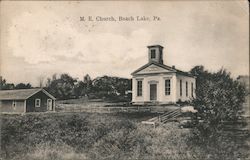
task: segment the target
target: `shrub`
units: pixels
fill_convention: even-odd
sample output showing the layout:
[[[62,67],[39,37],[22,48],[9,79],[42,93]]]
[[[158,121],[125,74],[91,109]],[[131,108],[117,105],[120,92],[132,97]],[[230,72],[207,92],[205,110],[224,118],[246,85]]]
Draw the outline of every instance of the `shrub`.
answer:
[[[29,114],[22,116],[1,115],[2,122],[1,135],[1,157],[4,159],[18,159],[25,160],[38,159],[48,160],[61,159],[65,160],[70,159],[89,159],[93,160],[112,159],[122,159],[126,160],[145,159],[191,159],[189,154],[194,155],[186,144],[186,141],[189,131],[179,129],[176,123],[167,124],[156,129],[138,123],[127,116],[122,114],[115,115],[109,114],[85,113],[58,113],[56,114]]]
[[[48,143],[42,143],[35,145],[36,146],[25,155],[22,155],[14,158],[14,160],[37,160],[86,160],[87,158],[85,154],[83,153],[78,153],[71,147],[62,142],[50,143],[46,142]]]
[[[208,137],[213,133],[220,132],[225,121],[234,121],[238,119],[241,115],[242,111],[242,105],[245,99],[245,92],[244,87],[240,85],[237,81],[235,81],[231,78],[229,72],[228,74],[225,70],[221,70],[213,74],[204,72],[199,75],[207,78],[200,78],[202,77],[197,78],[197,87],[196,98],[193,102],[195,109],[198,111],[195,117],[194,115],[194,119],[197,123],[200,119],[203,121],[197,124],[197,128],[201,133],[202,135]],[[208,74],[205,76],[201,74]]]
[[[233,122],[237,121],[240,117],[242,113],[242,105],[244,101],[245,97],[245,88],[236,81],[231,78],[229,73],[222,69],[215,73],[210,73],[201,66],[194,68],[191,72],[197,76],[196,98],[193,102],[194,107],[198,112],[192,117],[192,121],[195,125],[195,128],[193,130],[193,134],[192,141],[202,147],[208,153],[212,155],[204,158],[221,159],[229,158],[236,159],[234,152],[235,148],[239,147],[232,137],[228,136],[226,132],[224,131],[226,122]],[[221,143],[223,142],[232,142],[230,143]]]

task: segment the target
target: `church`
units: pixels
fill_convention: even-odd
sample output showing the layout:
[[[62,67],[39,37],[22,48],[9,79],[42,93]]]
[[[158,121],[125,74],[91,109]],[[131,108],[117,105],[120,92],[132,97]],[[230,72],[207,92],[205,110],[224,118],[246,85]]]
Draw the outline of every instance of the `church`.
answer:
[[[148,46],[148,63],[136,70],[132,74],[132,104],[145,104],[149,103],[156,104],[174,104],[179,101],[188,101],[195,98],[195,93],[196,81],[196,77],[187,72],[182,71],[177,69],[173,66],[171,67],[164,64],[163,59],[163,47],[159,45]]]

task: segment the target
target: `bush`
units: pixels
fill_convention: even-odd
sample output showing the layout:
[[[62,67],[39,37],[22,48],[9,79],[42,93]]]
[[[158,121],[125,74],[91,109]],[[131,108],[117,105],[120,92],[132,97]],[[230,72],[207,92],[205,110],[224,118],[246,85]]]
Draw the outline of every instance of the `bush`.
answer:
[[[57,142],[55,143],[42,143],[38,144],[29,152],[23,158],[23,160],[63,160],[86,160],[87,158],[85,154],[83,153],[79,153],[75,152],[74,148],[73,148],[66,144],[61,142]],[[21,158],[19,157],[16,159],[20,160]]]
[[[75,113],[58,113],[56,114],[30,114],[22,116],[1,115],[2,122],[1,135],[1,157],[4,159],[19,159],[23,160],[40,159],[46,160],[63,159],[63,160],[70,159],[89,159],[93,160],[110,159],[122,159],[126,160],[143,159],[192,159],[189,154],[192,152],[186,144],[186,140],[189,134],[189,131],[179,129],[176,123],[167,124],[156,129],[149,127],[128,119],[128,116],[120,114],[118,115],[107,114]]]
[[[192,117],[192,121],[195,125],[195,128],[193,130],[193,134],[192,141],[202,147],[204,151],[212,155],[204,158],[217,159],[225,159],[226,157],[231,159],[235,159],[238,157],[235,153],[237,146],[239,149],[239,144],[236,143],[233,138],[229,136],[225,130],[225,123],[237,121],[241,116],[242,112],[242,105],[245,99],[245,88],[236,81],[231,78],[229,73],[222,69],[215,73],[210,73],[201,66],[193,68],[191,72],[197,76],[196,98],[193,102],[194,107],[198,112]]]
[[[210,73],[204,72],[197,76],[204,76],[197,78],[197,87],[196,98],[193,102],[195,109],[198,111],[196,115],[193,120],[198,123],[200,119],[203,121],[197,124],[197,129],[201,132],[201,136],[210,137],[212,133],[220,132],[225,122],[230,121],[235,121],[241,116],[242,112],[242,105],[245,99],[245,91],[244,87],[240,85],[237,81],[235,81],[231,78],[229,72],[228,74],[225,70],[221,70],[216,73]]]

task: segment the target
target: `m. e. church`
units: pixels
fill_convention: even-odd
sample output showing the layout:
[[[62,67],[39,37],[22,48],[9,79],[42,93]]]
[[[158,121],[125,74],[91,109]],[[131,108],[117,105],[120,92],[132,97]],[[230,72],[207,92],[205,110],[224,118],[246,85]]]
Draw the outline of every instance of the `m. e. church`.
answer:
[[[188,101],[195,97],[195,93],[196,79],[194,76],[187,72],[182,71],[177,69],[173,66],[172,67],[168,66],[163,63],[163,47],[159,45],[148,46],[148,63],[144,65],[132,73],[132,102],[135,104],[156,103],[163,104],[175,103],[179,101]]]

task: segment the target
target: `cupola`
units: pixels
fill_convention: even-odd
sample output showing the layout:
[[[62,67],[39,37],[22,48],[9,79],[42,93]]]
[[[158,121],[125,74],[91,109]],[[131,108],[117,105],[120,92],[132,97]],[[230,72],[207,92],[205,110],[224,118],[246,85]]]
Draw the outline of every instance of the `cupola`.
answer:
[[[159,45],[150,45],[152,46],[148,46],[148,55],[149,63],[153,61],[158,63],[163,64],[163,48],[165,48]]]

